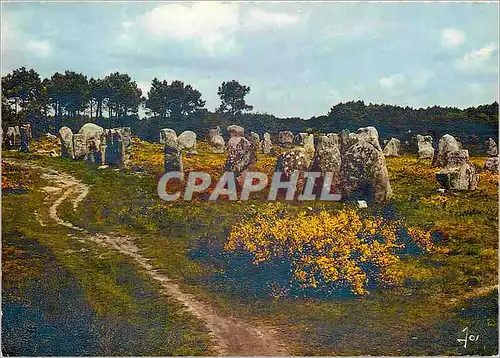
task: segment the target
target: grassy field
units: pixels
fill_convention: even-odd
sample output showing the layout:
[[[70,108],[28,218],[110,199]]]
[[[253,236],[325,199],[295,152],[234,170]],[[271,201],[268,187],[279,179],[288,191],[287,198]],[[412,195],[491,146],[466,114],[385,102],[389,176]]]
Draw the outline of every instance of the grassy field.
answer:
[[[399,219],[405,226],[424,228],[431,231],[438,250],[420,255],[404,257],[400,265],[405,279],[398,285],[373,289],[367,295],[330,298],[312,297],[271,297],[264,294],[254,285],[258,270],[235,270],[223,247],[232,226],[268,205],[257,196],[246,202],[217,201],[161,202],[156,196],[156,184],[162,169],[163,158],[161,145],[135,142],[132,157],[134,168],[143,167],[143,172],[99,170],[97,166],[65,159],[5,152],[4,156],[33,162],[69,173],[92,187],[90,193],[76,212],[65,203],[59,209],[59,216],[91,231],[112,231],[134,235],[143,255],[151,259],[152,263],[182,285],[183,289],[210,303],[220,312],[270,324],[279,329],[294,355],[428,355],[471,354],[491,355],[497,353],[497,290],[498,222],[498,176],[484,172],[475,192],[439,194],[430,163],[411,156],[388,159],[388,167],[395,198],[386,206],[371,205],[359,215]],[[26,190],[3,194],[2,225],[4,297],[32,299],[30,287],[40,285],[48,271],[46,262],[57,261],[57,267],[78,284],[78,289],[71,301],[88,308],[89,331],[98,332],[88,340],[97,343],[93,351],[102,354],[139,354],[144,355],[207,354],[208,335],[200,323],[181,311],[176,303],[159,296],[155,285],[124,257],[86,242],[72,241],[69,230],[53,225],[41,227],[33,214],[41,205],[43,197],[38,188],[45,185],[36,173],[3,168],[10,182],[25,182]],[[201,154],[184,159],[185,170],[208,170],[217,179],[225,160],[225,154],[208,154],[202,141],[198,150]],[[336,212],[344,208],[358,210],[352,203],[290,202],[285,204],[289,216],[303,212]],[[481,337],[464,349],[457,341],[465,327]],[[275,157],[260,155],[255,169],[269,173],[273,170]],[[67,305],[66,298],[58,295],[49,297],[57,305]],[[96,327],[108,333],[117,322],[122,326],[110,335],[101,333]],[[485,158],[472,158],[480,169]],[[18,268],[10,271],[8,264]],[[45,292],[53,288],[41,287]],[[125,335],[127,344],[121,344]]]

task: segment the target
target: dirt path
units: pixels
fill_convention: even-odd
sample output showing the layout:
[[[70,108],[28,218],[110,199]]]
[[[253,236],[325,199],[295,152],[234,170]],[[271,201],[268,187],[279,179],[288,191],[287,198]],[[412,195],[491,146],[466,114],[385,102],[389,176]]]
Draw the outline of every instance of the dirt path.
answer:
[[[194,295],[183,292],[178,284],[174,282],[164,274],[155,269],[148,259],[141,255],[140,250],[134,243],[134,238],[113,233],[106,233],[90,234],[86,230],[60,218],[57,212],[59,206],[67,200],[71,202],[75,211],[79,203],[89,194],[89,187],[69,174],[58,172],[52,169],[30,164],[7,160],[11,164],[25,167],[41,171],[42,178],[50,181],[52,185],[41,189],[47,194],[46,201],[50,218],[60,225],[76,230],[80,233],[79,237],[95,242],[103,246],[115,249],[121,253],[130,257],[140,266],[155,280],[161,284],[163,293],[183,304],[186,309],[206,324],[212,335],[215,343],[215,349],[220,355],[245,356],[275,356],[288,354],[284,344],[280,343],[277,332],[272,328],[261,325],[243,321],[232,317],[221,316],[207,303],[199,301]],[[36,211],[35,216],[42,226],[46,226]]]

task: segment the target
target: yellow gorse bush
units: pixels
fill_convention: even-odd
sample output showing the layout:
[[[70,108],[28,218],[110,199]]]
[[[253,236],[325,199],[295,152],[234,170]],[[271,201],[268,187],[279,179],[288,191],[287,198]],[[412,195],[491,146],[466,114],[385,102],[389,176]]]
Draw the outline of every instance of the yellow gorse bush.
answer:
[[[336,284],[347,285],[354,294],[366,294],[368,279],[374,279],[384,283],[395,283],[401,278],[401,272],[396,268],[400,258],[397,253],[397,249],[404,249],[405,244],[398,240],[399,223],[374,217],[362,217],[354,210],[345,209],[335,213],[324,211],[317,213],[301,213],[293,217],[286,216],[283,203],[272,203],[253,217],[236,224],[231,229],[224,249],[229,252],[244,250],[253,256],[253,264],[258,265],[280,258],[288,260],[291,266],[291,284],[298,283],[300,288],[319,288],[323,285]],[[431,235],[415,229],[412,233],[420,239],[415,242],[427,250]]]

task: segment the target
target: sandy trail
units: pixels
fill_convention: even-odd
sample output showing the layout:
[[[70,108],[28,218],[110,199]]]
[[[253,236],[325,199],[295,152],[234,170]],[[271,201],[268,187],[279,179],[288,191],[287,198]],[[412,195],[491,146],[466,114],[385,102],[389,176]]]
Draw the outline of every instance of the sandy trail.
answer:
[[[135,246],[134,237],[110,233],[103,233],[91,234],[85,230],[59,217],[57,211],[59,206],[68,199],[75,210],[89,193],[89,187],[69,174],[56,171],[51,169],[28,163],[23,163],[7,160],[10,164],[38,170],[41,172],[42,178],[50,181],[52,186],[42,188],[47,194],[47,204],[50,218],[60,225],[76,230],[86,239],[107,247],[112,248],[131,258],[149,274],[151,278],[160,283],[164,294],[178,301],[190,312],[203,322],[210,331],[215,343],[214,349],[221,355],[244,356],[275,356],[288,354],[284,344],[279,340],[277,331],[270,327],[245,321],[232,317],[223,316],[217,313],[210,304],[200,301],[193,295],[182,291],[179,285],[164,274],[155,269],[146,257],[142,256],[139,247]],[[41,225],[47,225],[41,221],[37,211],[36,216]]]

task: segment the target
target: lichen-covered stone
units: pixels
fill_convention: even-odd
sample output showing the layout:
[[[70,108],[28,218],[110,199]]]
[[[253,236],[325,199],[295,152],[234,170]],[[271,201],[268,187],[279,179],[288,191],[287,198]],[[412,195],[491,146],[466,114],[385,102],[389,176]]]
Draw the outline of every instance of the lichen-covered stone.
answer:
[[[448,156],[450,152],[461,150],[459,144],[455,138],[449,134],[445,134],[439,141],[437,154],[434,159],[432,165],[436,167],[447,167]]]
[[[197,143],[196,139],[197,137],[196,133],[192,131],[183,131],[178,137],[180,148],[182,150],[184,150],[192,154],[196,153],[196,149]]]
[[[486,160],[483,168],[496,174],[498,174],[499,161],[499,157],[497,156],[493,157],[490,157]]]
[[[293,145],[294,134],[290,131],[280,131],[278,137],[278,145],[282,147],[292,147]]]
[[[222,136],[222,132],[220,127],[218,125],[215,129],[210,129],[208,134],[209,144],[211,148],[212,153],[224,153],[225,149],[225,142]]]
[[[383,152],[386,157],[390,157],[392,156],[397,157],[400,155],[401,149],[401,141],[395,138],[391,138],[386,144],[385,148],[384,148]]]
[[[252,143],[244,137],[232,136],[228,141],[227,146],[228,152],[228,156],[226,160],[225,167],[225,171],[234,172],[236,178],[241,174],[252,164],[256,162],[256,157]]]
[[[389,201],[392,195],[392,191],[384,156],[381,150],[371,143],[361,139],[359,142],[351,146],[342,157],[341,168],[341,177],[340,186],[343,196],[347,199],[351,198],[377,202],[381,203]]]
[[[439,171],[436,175],[436,179],[441,187],[448,190],[457,190],[461,191],[470,190],[476,190],[479,179],[479,174],[477,174],[475,166],[470,162],[467,150],[456,150],[448,153],[447,166]]]
[[[433,139],[430,135],[423,136],[419,134],[416,137],[417,142],[418,154],[419,159],[431,159],[431,161],[434,157]]]
[[[272,144],[271,138],[269,133],[265,132],[263,136],[263,139],[261,144],[262,152],[265,154],[270,154],[273,147]]]
[[[244,135],[244,128],[240,126],[236,125],[231,125],[227,127],[227,132],[228,132],[230,137],[243,137]]]
[[[160,129],[160,136],[159,141],[160,139],[160,144],[165,144],[165,138],[170,135],[177,137],[175,130],[168,128],[163,128],[165,129]]]
[[[498,148],[496,142],[491,138],[489,138],[486,142],[487,149],[486,154],[491,157],[498,156]]]

